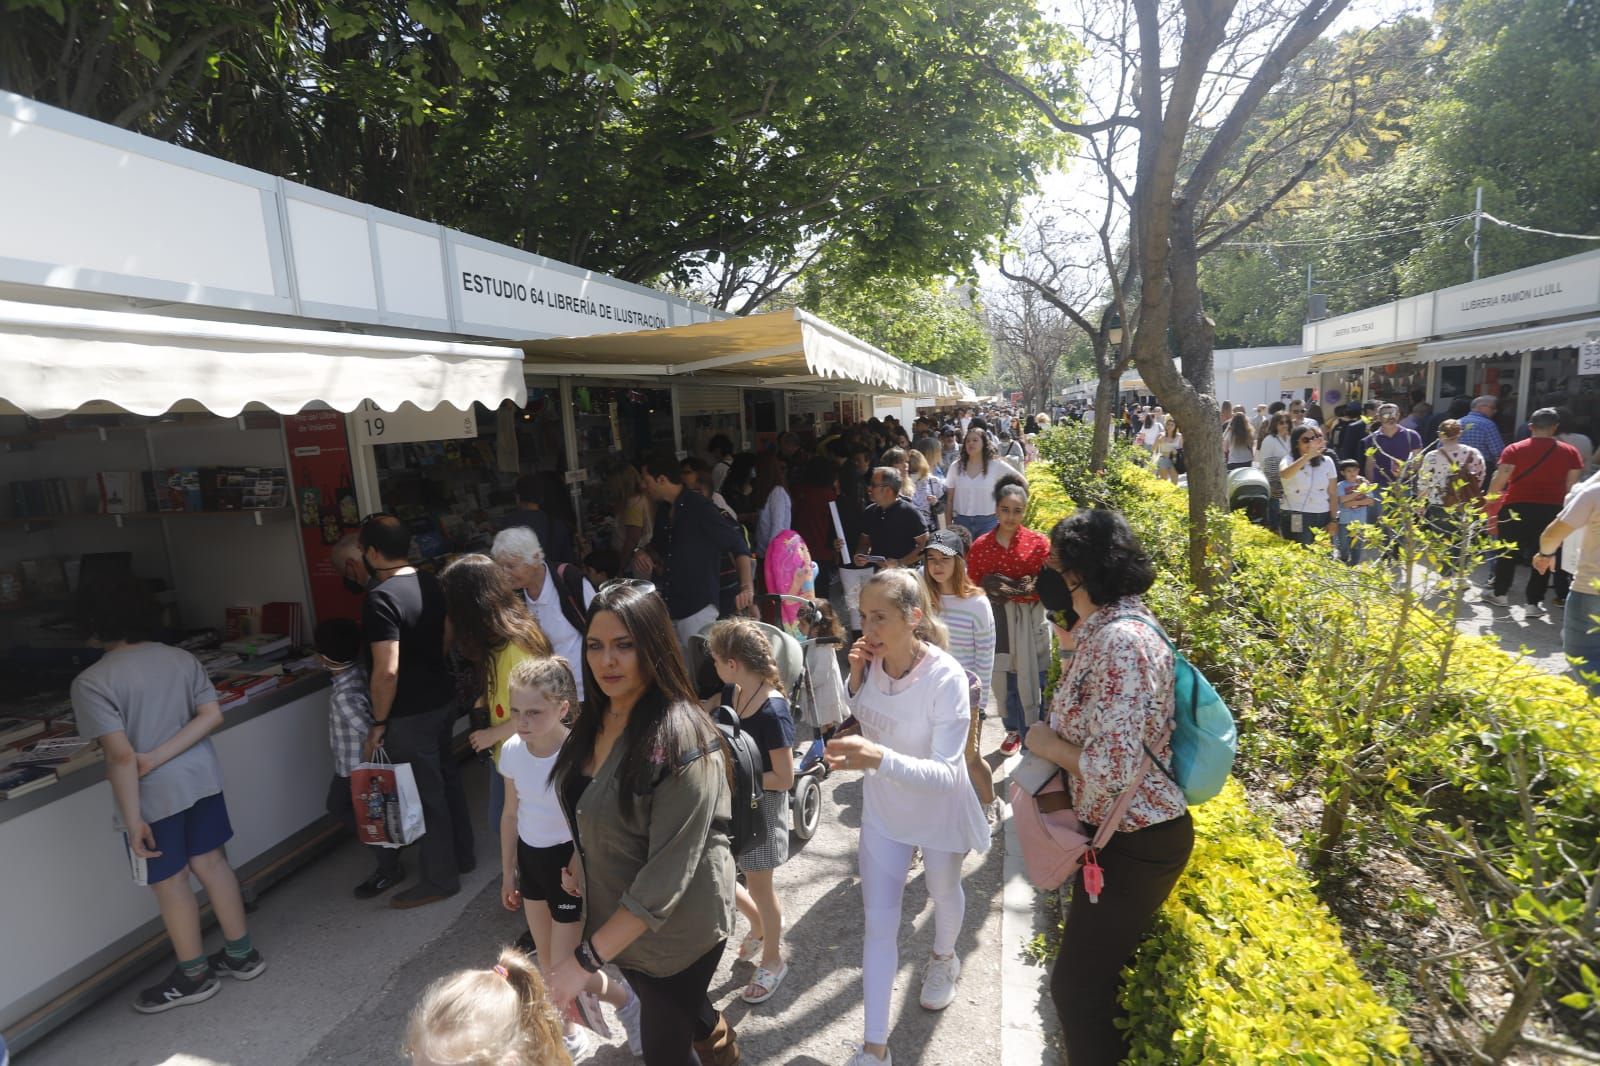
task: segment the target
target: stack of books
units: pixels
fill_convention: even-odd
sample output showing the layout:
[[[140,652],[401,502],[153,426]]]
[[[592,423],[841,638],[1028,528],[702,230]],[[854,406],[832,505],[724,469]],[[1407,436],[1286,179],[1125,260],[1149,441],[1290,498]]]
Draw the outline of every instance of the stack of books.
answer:
[[[54,771],[48,767],[34,766],[0,768],[0,799],[12,799],[57,783],[58,779]]]
[[[278,678],[273,676],[243,675],[218,683],[219,705],[225,708],[241,704],[258,695],[275,690],[279,683]]]
[[[10,768],[34,766],[49,768],[60,778],[103,761],[104,754],[96,739],[82,737],[75,734],[67,734],[38,740],[21,749],[11,762]]]
[[[280,653],[287,654],[292,644],[291,637],[278,633],[262,633],[251,635],[246,635],[221,642],[220,651],[233,653],[250,658],[266,657]]]

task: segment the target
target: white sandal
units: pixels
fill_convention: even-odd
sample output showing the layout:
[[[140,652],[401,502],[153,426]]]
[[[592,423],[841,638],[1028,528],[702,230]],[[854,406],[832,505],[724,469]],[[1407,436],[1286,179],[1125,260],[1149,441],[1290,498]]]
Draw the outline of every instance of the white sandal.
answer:
[[[760,957],[764,949],[764,941],[762,937],[747,936],[740,944],[737,953],[737,962],[742,963],[752,962]]]
[[[759,967],[741,994],[743,1001],[750,1004],[758,1004],[766,1002],[778,991],[787,975],[789,968],[785,961],[776,972]],[[751,989],[758,987],[765,990],[762,993],[752,996]]]

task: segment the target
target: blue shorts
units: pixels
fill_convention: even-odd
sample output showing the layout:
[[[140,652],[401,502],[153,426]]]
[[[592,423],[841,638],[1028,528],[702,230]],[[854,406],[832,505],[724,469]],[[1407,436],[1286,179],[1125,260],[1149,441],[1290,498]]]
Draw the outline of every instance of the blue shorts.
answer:
[[[221,848],[233,835],[223,795],[219,792],[202,798],[185,810],[150,824],[155,840],[155,850],[161,853],[159,857],[143,858],[135,855],[124,834],[124,840],[134,880],[139,885],[154,885],[185,871],[189,858],[202,855]]]

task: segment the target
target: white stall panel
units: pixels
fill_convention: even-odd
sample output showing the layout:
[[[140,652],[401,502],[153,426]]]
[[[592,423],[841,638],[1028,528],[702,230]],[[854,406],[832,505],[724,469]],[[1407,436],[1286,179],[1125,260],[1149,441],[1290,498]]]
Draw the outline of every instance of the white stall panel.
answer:
[[[271,297],[276,296],[261,182],[236,180],[0,114],[0,201],[11,206],[0,229],[0,258],[52,266],[42,283],[58,287],[96,287],[83,283],[84,274],[105,274]]]
[[[291,197],[287,202],[298,291],[301,301],[376,310],[378,305],[367,222],[364,216],[336,210]]]
[[[449,313],[445,293],[440,241],[438,237],[379,222],[375,224],[381,273],[384,310],[392,313],[446,320]]]

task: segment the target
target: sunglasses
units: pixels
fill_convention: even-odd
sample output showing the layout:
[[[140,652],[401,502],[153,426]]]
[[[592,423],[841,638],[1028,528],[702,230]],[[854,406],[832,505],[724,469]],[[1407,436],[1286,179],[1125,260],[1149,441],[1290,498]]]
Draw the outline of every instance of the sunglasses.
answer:
[[[596,591],[596,595],[602,595],[613,589],[631,588],[636,589],[644,593],[653,593],[657,591],[656,585],[652,582],[643,579],[618,577],[611,579],[603,583]]]

